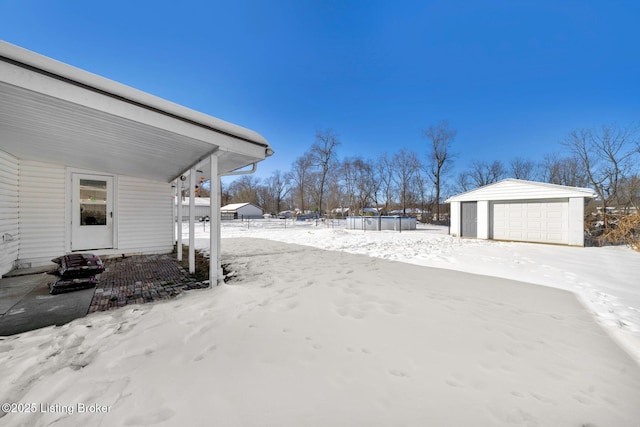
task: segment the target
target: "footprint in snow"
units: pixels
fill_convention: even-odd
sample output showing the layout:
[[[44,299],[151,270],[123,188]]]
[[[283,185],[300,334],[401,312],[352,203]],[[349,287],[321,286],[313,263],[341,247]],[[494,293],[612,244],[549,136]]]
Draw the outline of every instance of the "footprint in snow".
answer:
[[[398,377],[409,377],[409,375],[405,372],[401,370],[392,369],[388,372],[392,375]]]

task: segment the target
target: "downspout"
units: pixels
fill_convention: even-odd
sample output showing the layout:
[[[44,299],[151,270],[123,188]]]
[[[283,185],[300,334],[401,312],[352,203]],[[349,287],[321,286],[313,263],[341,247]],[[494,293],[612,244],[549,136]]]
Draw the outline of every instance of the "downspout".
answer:
[[[255,162],[251,164],[252,168],[249,170],[236,170],[221,174],[221,175],[218,176],[228,176],[243,175],[247,175],[255,173],[257,170],[257,162]]]

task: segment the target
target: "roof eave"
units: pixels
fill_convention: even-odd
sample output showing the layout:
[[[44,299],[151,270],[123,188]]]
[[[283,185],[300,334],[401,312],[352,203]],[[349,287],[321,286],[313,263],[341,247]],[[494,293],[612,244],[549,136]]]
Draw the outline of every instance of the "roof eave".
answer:
[[[0,41],[0,87],[3,97],[0,103],[0,149],[21,159],[46,162],[102,172],[137,176],[169,182],[198,163],[207,162],[215,152],[218,157],[219,170],[222,174],[257,163],[274,153],[267,141],[258,133],[190,109],[7,43]]]
[[[506,182],[517,182],[526,185],[533,185],[551,188],[560,188],[568,192],[574,192],[576,196],[571,196],[567,195],[566,197],[574,197],[595,198],[596,196],[595,192],[591,189],[587,188],[566,186],[555,184],[511,178],[507,178],[500,181],[481,187],[458,194],[447,199],[444,203],[449,203],[459,201],[465,201],[469,200],[465,197],[474,193],[483,191],[490,187],[496,186]]]
[[[72,66],[6,42],[0,39],[0,58],[21,66],[71,84],[118,99],[125,102],[198,126],[251,143],[267,148],[270,146],[265,138],[256,132],[188,108],[95,74]]]

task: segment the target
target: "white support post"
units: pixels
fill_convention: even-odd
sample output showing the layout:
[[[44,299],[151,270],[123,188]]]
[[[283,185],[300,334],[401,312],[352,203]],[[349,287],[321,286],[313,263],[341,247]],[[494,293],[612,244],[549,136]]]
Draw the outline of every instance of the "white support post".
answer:
[[[177,180],[177,215],[176,213],[177,219],[177,260],[182,262],[183,256],[183,251],[182,244],[183,246],[182,229],[182,194],[183,182],[180,176]]]
[[[177,183],[172,187],[176,187],[176,192],[172,196],[171,204],[172,220],[172,242],[174,245],[177,241],[176,226],[176,208],[175,204],[177,199],[176,200],[177,189]]]
[[[189,251],[188,255],[189,267],[189,273],[191,274],[195,273],[195,199],[196,173],[196,169],[192,168],[190,172],[189,205]]]
[[[220,247],[221,239],[220,232],[221,228],[220,205],[221,188],[220,183],[220,179],[218,175],[218,157],[215,153],[210,156],[210,211],[209,215],[210,221],[210,236],[209,261],[210,265],[209,272],[209,279],[211,287],[218,285],[222,280]]]

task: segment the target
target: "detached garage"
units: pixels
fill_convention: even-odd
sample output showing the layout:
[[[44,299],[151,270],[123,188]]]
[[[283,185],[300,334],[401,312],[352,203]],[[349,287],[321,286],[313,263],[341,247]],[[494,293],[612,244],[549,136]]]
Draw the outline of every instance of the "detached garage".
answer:
[[[240,219],[258,219],[263,217],[263,210],[259,207],[250,203],[236,203],[234,204],[229,204],[222,207],[220,209],[223,220]]]
[[[596,197],[592,189],[565,186],[514,179],[505,180],[452,197],[446,201],[451,204],[451,221],[450,234],[454,236],[487,239],[545,243],[584,246],[584,207],[587,200]]]

